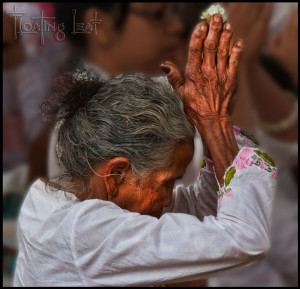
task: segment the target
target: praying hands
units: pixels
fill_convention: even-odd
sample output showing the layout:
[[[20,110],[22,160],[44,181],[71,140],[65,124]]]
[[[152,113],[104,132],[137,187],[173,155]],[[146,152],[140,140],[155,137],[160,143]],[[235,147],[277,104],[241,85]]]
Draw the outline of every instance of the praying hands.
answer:
[[[238,151],[237,145],[232,130],[232,125],[230,117],[232,102],[232,97],[236,89],[237,83],[237,71],[243,46],[242,42],[240,39],[233,44],[233,35],[230,24],[228,22],[223,25],[223,20],[220,14],[215,14],[210,20],[199,23],[194,30],[190,40],[188,61],[184,75],[172,62],[166,62],[161,65],[162,70],[166,73],[169,81],[183,101],[185,112],[190,119],[195,125],[207,144],[210,153],[215,166],[216,174],[221,185],[223,182],[223,175],[226,169],[232,162]]]

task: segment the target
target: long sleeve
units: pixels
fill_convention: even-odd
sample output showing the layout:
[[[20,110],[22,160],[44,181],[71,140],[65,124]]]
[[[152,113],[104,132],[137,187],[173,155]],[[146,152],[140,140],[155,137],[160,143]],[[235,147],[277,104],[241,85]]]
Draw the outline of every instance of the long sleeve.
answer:
[[[87,201],[74,218],[71,232],[72,238],[71,246],[76,266],[82,281],[87,286],[143,286],[188,281],[207,278],[210,274],[243,265],[251,264],[262,259],[270,247],[270,220],[275,183],[276,169],[271,159],[264,153],[253,147],[244,146],[240,150],[232,164],[226,171],[224,178],[225,182],[224,186],[213,192],[218,195],[214,197],[207,195],[204,202],[202,188],[213,188],[216,183],[211,183],[213,173],[206,169],[202,170],[202,178],[193,185],[186,188],[182,186],[176,188],[174,194],[186,200],[185,205],[194,214],[178,213],[164,213],[160,219],[126,211],[108,202],[93,200]],[[217,206],[209,206],[218,199]],[[176,197],[174,208],[179,201]],[[211,214],[215,208],[217,214]],[[202,209],[197,210],[197,206]]]
[[[213,163],[211,159],[205,156],[204,155],[198,174],[198,178],[195,184],[189,185],[187,189],[182,186],[177,186],[173,192],[172,203],[169,207],[165,208],[164,212],[188,213],[196,216],[203,221],[203,217],[209,215],[216,215],[217,211],[217,202],[222,199],[222,193],[216,177]],[[240,150],[245,147],[257,148],[259,144],[254,137],[236,126],[233,126],[233,130],[236,141]],[[276,168],[274,168],[274,175],[276,172]]]

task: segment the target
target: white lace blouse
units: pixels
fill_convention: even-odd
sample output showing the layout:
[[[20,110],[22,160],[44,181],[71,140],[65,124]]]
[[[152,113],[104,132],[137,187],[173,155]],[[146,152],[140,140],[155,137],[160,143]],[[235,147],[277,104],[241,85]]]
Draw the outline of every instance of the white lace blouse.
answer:
[[[123,210],[112,202],[96,199],[80,202],[72,194],[68,200],[62,191],[45,191],[45,184],[40,179],[33,184],[24,202],[19,216],[18,229],[19,254],[14,279],[14,286],[152,286],[174,282],[196,280],[207,277],[214,273],[238,266],[246,266],[262,259],[270,248],[270,221],[276,174],[276,169],[271,158],[257,149],[252,141],[239,128],[233,127],[240,149],[239,153],[224,175],[225,183],[223,187],[218,186],[212,163],[208,158],[204,161],[197,181],[188,187],[178,186],[173,190],[173,202],[159,219],[149,216]]]

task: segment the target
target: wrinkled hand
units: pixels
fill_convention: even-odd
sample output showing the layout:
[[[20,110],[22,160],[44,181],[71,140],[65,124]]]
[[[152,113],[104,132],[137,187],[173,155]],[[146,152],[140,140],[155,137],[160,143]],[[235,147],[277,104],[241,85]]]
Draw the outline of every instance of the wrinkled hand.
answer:
[[[166,73],[169,81],[183,101],[185,112],[190,119],[197,127],[200,133],[207,126],[207,122],[215,121],[219,121],[224,118],[227,120],[230,114],[230,104],[232,96],[236,90],[237,80],[237,70],[243,45],[241,41],[236,42],[231,49],[230,46],[232,35],[231,26],[226,23],[223,28],[222,16],[217,14],[207,22],[206,20],[198,24],[194,30],[190,41],[188,59],[184,76],[175,65],[169,61],[161,65],[162,70]]]
[[[298,9],[296,9],[289,15],[289,19],[284,33],[281,37],[278,35],[274,35],[270,41],[268,45],[269,50],[272,55],[279,60],[295,80],[298,82]]]
[[[248,63],[258,59],[262,51],[263,45],[265,44],[269,22],[273,6],[272,7],[272,3],[237,3],[233,2],[227,4],[225,8],[229,19],[233,29],[234,35],[239,38],[243,38],[244,42],[243,61],[248,62]]]

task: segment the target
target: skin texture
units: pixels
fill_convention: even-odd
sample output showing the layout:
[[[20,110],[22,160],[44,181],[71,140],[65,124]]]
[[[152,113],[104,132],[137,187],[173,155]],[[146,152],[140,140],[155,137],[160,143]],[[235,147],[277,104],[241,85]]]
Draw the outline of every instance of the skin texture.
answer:
[[[219,183],[222,185],[224,181],[223,176],[227,168],[232,162],[238,151],[238,148],[233,134],[230,113],[231,109],[230,104],[237,85],[237,69],[243,45],[241,41],[236,42],[231,48],[232,37],[231,26],[224,28],[221,15],[216,14],[208,22],[204,21],[197,25],[193,32],[190,42],[188,60],[184,74],[182,74],[175,64],[171,62],[166,62],[160,66],[166,74],[171,84],[180,96],[183,102],[185,111],[187,115],[194,124],[205,141],[215,166],[216,173]]]
[[[162,212],[163,208],[169,206],[172,201],[172,193],[175,181],[182,177],[187,167],[193,156],[194,148],[193,142],[183,142],[176,145],[171,164],[165,168],[151,173],[141,178],[140,182],[137,181],[131,169],[130,162],[127,158],[122,157],[118,157],[100,165],[97,170],[97,173],[106,176],[102,178],[96,175],[93,176],[90,182],[88,199],[95,198],[111,201],[123,209],[148,215],[159,218]]]
[[[214,120],[222,118],[228,118],[228,112],[231,100],[236,88],[238,59],[242,49],[242,42],[239,47],[236,43],[230,52],[230,44],[232,37],[231,28],[222,30],[222,17],[217,15],[216,19],[220,18],[219,22],[211,20],[208,34],[208,23],[204,21],[197,25],[192,35],[190,43],[188,61],[184,76],[173,63],[167,62],[160,66],[166,72],[170,82],[179,94],[184,104],[186,113],[194,123],[200,119],[209,119]],[[199,125],[200,129],[200,133],[204,128],[200,121]]]
[[[121,30],[115,30],[114,26],[114,20],[111,14],[105,13],[91,7],[86,13],[85,18],[87,22],[94,17],[95,10],[100,15],[102,22],[97,35],[92,34],[88,35],[87,42],[88,40],[87,58],[92,62],[108,72],[112,77],[125,71],[139,71],[152,74],[160,72],[159,66],[161,62],[168,58],[175,60],[180,43],[180,35],[183,29],[182,23],[176,14],[168,23],[159,22],[142,16],[135,13],[129,13]],[[168,3],[146,3],[130,3],[130,8],[143,11],[156,11],[165,10],[174,4]]]

